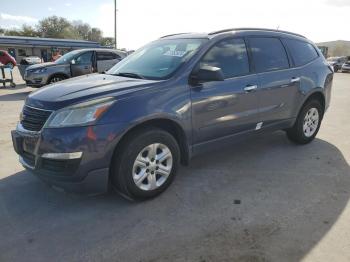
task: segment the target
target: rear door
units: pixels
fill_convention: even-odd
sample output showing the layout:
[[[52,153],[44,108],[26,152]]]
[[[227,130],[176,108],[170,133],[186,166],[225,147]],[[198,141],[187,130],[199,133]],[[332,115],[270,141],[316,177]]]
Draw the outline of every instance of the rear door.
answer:
[[[292,117],[293,111],[295,104],[294,102],[298,94],[300,82],[300,78],[298,70],[291,68],[290,61],[284,46],[279,38],[271,37],[249,37],[248,40],[254,68],[258,76],[258,87],[257,92],[259,96],[260,119],[263,127],[267,125],[274,124]]]
[[[105,51],[97,51],[96,59],[97,61],[97,71],[101,73],[107,70],[108,70],[120,61],[121,61],[121,57],[117,54],[113,52]]]
[[[192,111],[192,117],[195,143],[201,143],[237,133],[255,129],[258,119],[258,100],[257,95],[254,89],[257,87],[257,76],[250,71],[248,55],[244,39],[238,38],[233,38],[220,41],[216,44],[204,55],[200,61],[199,66],[207,65],[221,68],[225,78],[225,81],[206,82],[198,86],[191,87]]]
[[[76,56],[71,62],[71,72],[73,77],[81,75],[89,74],[94,72],[93,63],[93,56],[94,52],[92,51],[88,51],[86,52],[85,52]]]

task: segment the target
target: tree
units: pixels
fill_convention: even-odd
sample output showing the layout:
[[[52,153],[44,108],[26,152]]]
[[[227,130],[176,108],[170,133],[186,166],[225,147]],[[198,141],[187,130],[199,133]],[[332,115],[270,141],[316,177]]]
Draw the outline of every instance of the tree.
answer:
[[[93,41],[101,43],[101,45],[106,46],[113,46],[115,42],[113,37],[103,37],[103,32],[98,28],[92,28],[89,24],[82,21],[73,21],[71,22],[62,17],[52,16],[43,19],[39,21],[39,23],[35,27],[24,24],[22,25],[21,29],[8,29],[8,30],[0,28],[0,34],[11,36],[22,36],[37,37],[58,38],[75,39],[79,39]]]
[[[74,21],[73,20],[72,25],[74,29],[78,35],[80,39],[88,40],[89,36],[89,31],[90,33],[91,29],[90,25],[81,21]]]
[[[21,30],[19,32],[21,36],[36,37],[40,36],[39,35],[39,33],[31,26],[24,24],[23,23]]]
[[[102,40],[103,34],[102,36],[102,31],[98,28],[92,28],[88,35],[88,40],[91,41],[99,42]]]
[[[100,42],[100,43],[102,46],[106,46],[111,47],[109,46],[114,46],[115,42],[114,37],[103,37]]]
[[[71,32],[71,29],[68,28],[72,26],[71,25],[70,22],[66,19],[61,17],[53,16],[45,18],[42,20],[40,20],[38,26],[37,25],[38,33],[42,36],[40,37],[57,38],[70,38],[68,37],[67,37],[67,33]]]

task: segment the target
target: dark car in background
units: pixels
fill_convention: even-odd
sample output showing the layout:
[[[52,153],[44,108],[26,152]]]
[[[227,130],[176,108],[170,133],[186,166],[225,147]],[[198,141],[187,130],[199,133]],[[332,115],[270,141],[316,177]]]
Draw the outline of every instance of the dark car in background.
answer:
[[[15,67],[17,64],[15,58],[10,55],[7,51],[1,50],[0,51],[0,63],[1,63],[11,68]]]
[[[347,61],[347,57],[343,56],[341,57],[331,57],[327,58],[328,63],[333,67],[334,71],[334,72],[338,72],[342,68],[343,64]]]
[[[187,164],[192,157],[207,150],[227,145],[245,136],[278,130],[284,130],[290,140],[298,144],[306,144],[312,141],[318,132],[325,112],[329,105],[333,78],[333,70],[316,46],[306,38],[297,34],[277,30],[245,28],[218,31],[207,34],[177,34],[163,37],[139,49],[109,70],[106,74],[92,74],[54,84],[30,94],[27,98],[16,129],[12,133],[13,144],[23,166],[49,184],[67,191],[97,193],[106,191],[110,186],[128,198],[143,199],[154,197],[162,192],[171,184],[180,163]]]
[[[94,73],[100,73],[107,70],[126,57],[126,52],[117,50],[96,48],[97,49],[82,49],[69,52],[58,59],[54,62],[50,62],[32,65],[25,69],[24,78],[27,86],[35,87],[39,87],[67,79],[73,77]]]

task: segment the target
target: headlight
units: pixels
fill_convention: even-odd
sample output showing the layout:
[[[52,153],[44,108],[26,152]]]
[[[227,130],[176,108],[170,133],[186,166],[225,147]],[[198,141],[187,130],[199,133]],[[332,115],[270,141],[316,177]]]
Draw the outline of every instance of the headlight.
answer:
[[[43,73],[47,71],[47,68],[40,68],[35,70],[32,72],[35,74]]]
[[[98,120],[108,109],[115,101],[115,99],[110,97],[106,97],[108,98],[103,98],[89,101],[58,110],[51,115],[46,124],[45,127],[58,128],[56,127],[78,126],[91,124]]]

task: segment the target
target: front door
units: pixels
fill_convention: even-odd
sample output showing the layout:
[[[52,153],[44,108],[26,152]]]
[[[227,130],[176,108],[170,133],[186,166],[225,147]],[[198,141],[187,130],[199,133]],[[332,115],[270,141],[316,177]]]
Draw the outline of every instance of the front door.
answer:
[[[259,111],[257,94],[255,90],[257,87],[257,76],[250,73],[248,57],[245,41],[239,38],[233,38],[220,41],[207,52],[200,61],[199,66],[207,65],[221,68],[225,78],[225,81],[206,82],[197,87],[191,87],[192,109],[192,117],[194,132],[194,143],[196,144],[208,141],[238,133],[255,129],[257,124]]]
[[[77,76],[82,75],[93,73],[93,51],[89,51],[78,55],[71,61],[71,72],[73,77]]]

